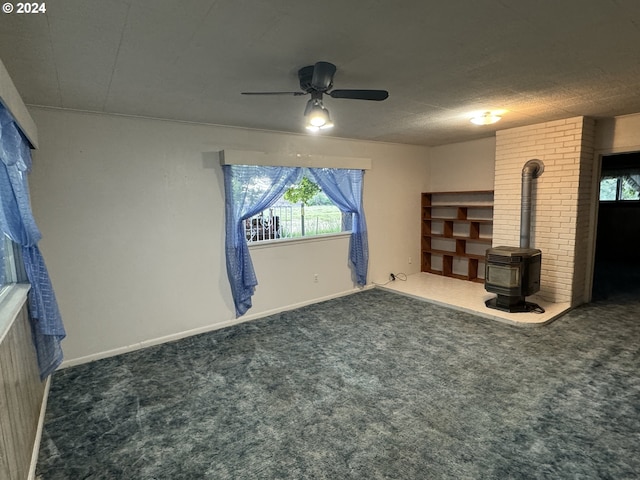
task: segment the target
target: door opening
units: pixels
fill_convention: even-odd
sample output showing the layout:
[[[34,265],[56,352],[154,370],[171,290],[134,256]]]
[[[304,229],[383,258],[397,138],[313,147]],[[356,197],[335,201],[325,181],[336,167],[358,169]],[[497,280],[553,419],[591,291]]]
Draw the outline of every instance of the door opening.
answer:
[[[599,203],[592,300],[616,300],[631,296],[640,297],[640,152],[603,156],[600,182]]]

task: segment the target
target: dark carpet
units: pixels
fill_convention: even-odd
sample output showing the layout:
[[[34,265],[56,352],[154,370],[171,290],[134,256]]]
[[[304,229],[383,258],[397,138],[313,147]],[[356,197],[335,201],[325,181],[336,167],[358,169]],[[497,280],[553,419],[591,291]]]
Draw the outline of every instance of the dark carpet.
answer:
[[[60,371],[53,378],[37,472],[44,480],[113,479],[555,479],[627,479],[640,477],[640,298],[605,300],[578,308],[544,328],[518,328],[380,290],[371,290],[160,346]]]

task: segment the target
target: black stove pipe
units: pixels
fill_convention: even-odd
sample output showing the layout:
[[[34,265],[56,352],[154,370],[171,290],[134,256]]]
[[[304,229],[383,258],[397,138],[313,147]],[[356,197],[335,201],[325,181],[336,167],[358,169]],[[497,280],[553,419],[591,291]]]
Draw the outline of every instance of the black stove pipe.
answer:
[[[525,163],[522,172],[521,207],[520,240],[520,248],[530,248],[531,226],[532,192],[532,180],[539,177],[544,172],[544,165],[542,161],[538,159],[531,159]]]

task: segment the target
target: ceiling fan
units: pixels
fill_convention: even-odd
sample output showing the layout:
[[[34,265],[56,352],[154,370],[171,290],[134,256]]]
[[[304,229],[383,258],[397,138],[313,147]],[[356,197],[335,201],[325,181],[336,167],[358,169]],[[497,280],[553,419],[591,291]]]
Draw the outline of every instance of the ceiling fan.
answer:
[[[291,95],[295,96],[310,95],[310,99],[307,103],[304,114],[307,119],[307,129],[315,131],[333,127],[328,111],[322,102],[323,94],[328,95],[333,98],[340,98],[379,101],[385,100],[389,95],[387,90],[337,89],[331,90],[333,86],[333,78],[336,71],[336,66],[328,62],[321,61],[312,65],[301,68],[298,72],[299,84],[302,91],[254,92],[242,92],[243,95]]]

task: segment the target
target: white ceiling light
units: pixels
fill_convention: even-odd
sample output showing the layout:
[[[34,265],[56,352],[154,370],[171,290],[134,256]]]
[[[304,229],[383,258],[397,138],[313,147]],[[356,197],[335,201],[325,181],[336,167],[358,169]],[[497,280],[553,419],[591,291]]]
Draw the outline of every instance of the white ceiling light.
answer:
[[[494,113],[488,111],[474,116],[469,120],[473,123],[477,125],[488,125],[493,124],[499,121],[502,117]]]
[[[323,105],[320,99],[311,99],[308,103],[305,113],[306,119],[306,128],[311,131],[318,131],[322,129],[327,129],[333,127],[333,123],[330,118],[329,112]]]

